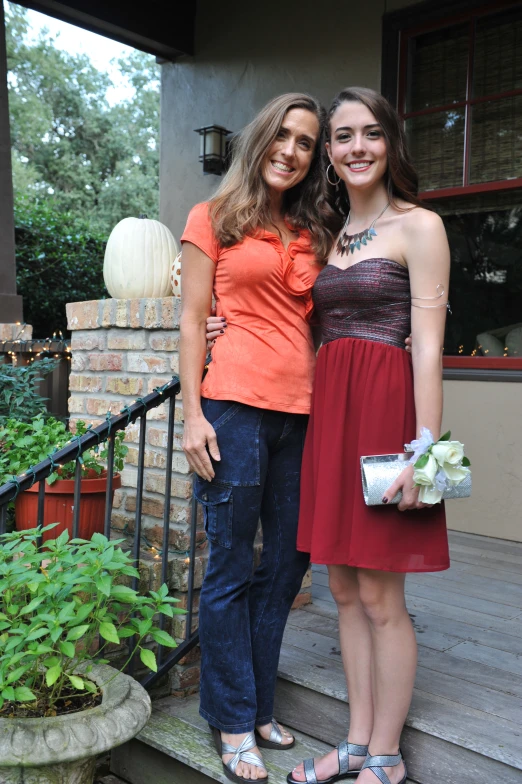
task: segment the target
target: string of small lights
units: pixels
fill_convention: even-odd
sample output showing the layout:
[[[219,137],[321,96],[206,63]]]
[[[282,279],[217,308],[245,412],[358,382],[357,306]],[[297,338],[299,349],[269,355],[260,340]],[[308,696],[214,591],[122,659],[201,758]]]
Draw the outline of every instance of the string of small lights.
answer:
[[[23,338],[19,336],[23,334],[26,324],[16,323],[20,328],[17,337],[10,339],[6,339],[0,340],[0,354],[6,354],[10,356],[13,365],[18,364],[18,359],[19,355],[30,354],[29,363],[33,363],[36,359],[65,357],[70,362],[72,357],[70,341],[65,338],[61,330],[54,331],[51,337],[41,338]]]

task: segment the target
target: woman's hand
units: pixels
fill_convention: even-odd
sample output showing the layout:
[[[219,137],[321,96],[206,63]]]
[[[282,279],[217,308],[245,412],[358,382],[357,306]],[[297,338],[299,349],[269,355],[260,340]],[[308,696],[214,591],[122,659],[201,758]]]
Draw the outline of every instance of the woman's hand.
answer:
[[[201,413],[200,415],[185,419],[183,441],[183,448],[191,470],[195,471],[201,478],[210,481],[214,478],[215,474],[209,455],[216,461],[220,461],[220,456],[216,434],[213,427]]]
[[[413,483],[413,475],[414,469],[413,465],[409,465],[403,470],[399,476],[383,495],[383,503],[388,503],[396,496],[398,492],[402,492],[402,497],[398,505],[399,511],[404,511],[423,508],[432,506],[433,505],[421,503],[418,498],[420,488]]]
[[[411,332],[405,340],[405,347],[407,352],[411,354],[412,348],[412,337]]]
[[[215,316],[215,309],[213,309],[213,315],[209,316],[206,321],[206,339],[213,345],[215,339],[224,334],[225,330],[227,327],[226,321],[224,317],[219,317]]]

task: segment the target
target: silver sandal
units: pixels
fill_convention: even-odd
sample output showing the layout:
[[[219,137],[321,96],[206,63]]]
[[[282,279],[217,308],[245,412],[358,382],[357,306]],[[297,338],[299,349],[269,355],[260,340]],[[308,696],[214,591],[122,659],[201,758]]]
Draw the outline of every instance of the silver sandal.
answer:
[[[268,776],[254,780],[245,778],[240,776],[235,773],[237,766],[240,761],[257,766],[255,767],[265,768],[262,758],[257,754],[249,750],[257,746],[254,732],[250,732],[237,748],[223,741],[221,737],[221,731],[217,728],[210,725],[214,742],[218,753],[221,758],[226,754],[233,754],[234,756],[226,763],[222,761],[224,772],[227,778],[237,784],[258,784],[261,782],[267,782]]]
[[[394,767],[400,764],[403,759],[400,749],[398,755],[380,755],[372,756],[368,755],[361,770],[367,768],[371,769],[374,774],[382,784],[391,784],[389,777],[387,775],[383,769],[385,767]],[[398,784],[405,784],[407,777],[406,764],[404,778]]]
[[[287,777],[288,784],[333,784],[338,781],[358,776],[362,769],[354,770],[349,769],[349,756],[366,756],[368,753],[368,746],[350,743],[344,739],[337,747],[339,768],[339,772],[330,778],[319,780],[316,775],[313,757],[304,761],[305,782],[293,778],[291,772]]]
[[[257,745],[262,748],[273,749],[278,750],[289,749],[295,746],[295,738],[293,738],[292,742],[284,744],[283,742],[283,734],[277,722],[273,718],[271,724],[272,725],[270,735],[268,739],[264,739],[259,732],[255,729],[255,736],[257,740]]]

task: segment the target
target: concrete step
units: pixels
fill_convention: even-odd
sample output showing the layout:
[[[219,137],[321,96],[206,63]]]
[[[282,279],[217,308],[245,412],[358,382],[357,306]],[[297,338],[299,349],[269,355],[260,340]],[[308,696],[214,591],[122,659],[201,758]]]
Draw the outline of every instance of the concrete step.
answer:
[[[110,775],[104,776],[95,780],[95,784],[125,784],[124,780],[111,774]]]
[[[499,784],[522,784],[522,758],[520,725],[463,706],[449,698],[444,698],[416,687],[411,708],[400,744],[412,779],[420,784],[485,784],[490,781]],[[345,736],[349,722],[349,708],[344,675],[337,640],[322,637],[307,630],[287,628],[279,665],[279,674],[276,692],[275,716],[285,725],[326,742],[338,742]],[[331,645],[330,658],[325,658],[326,649],[318,651],[324,645]],[[303,644],[296,636],[307,636]]]
[[[167,698],[156,702],[149,722],[136,739],[112,751],[111,770],[113,774],[133,784],[207,784],[210,780],[227,784],[228,780],[224,774],[220,759],[217,754],[207,724],[198,714],[199,698],[195,696],[187,699]],[[286,752],[263,749],[262,753],[269,775],[269,784],[286,784],[287,773],[304,758],[323,755],[332,747],[296,731],[297,744]]]

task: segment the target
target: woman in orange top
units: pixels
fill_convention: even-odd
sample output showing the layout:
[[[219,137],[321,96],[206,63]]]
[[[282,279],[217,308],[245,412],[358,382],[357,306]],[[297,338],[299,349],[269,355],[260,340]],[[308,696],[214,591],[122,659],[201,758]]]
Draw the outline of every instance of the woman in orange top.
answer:
[[[201,714],[209,723],[228,778],[237,782],[259,781],[268,777],[257,747],[290,748],[295,740],[273,720],[273,702],[279,652],[287,616],[308,565],[308,555],[296,551],[301,456],[311,397],[314,352],[308,320],[312,309],[311,290],[320,267],[316,260],[325,258],[340,220],[326,202],[319,141],[323,111],[314,99],[305,94],[288,94],[272,100],[238,138],[233,163],[214,199],[191,210],[183,236],[180,368],[185,418],[184,447],[191,469],[197,472],[195,494],[204,508],[205,525],[210,546],[209,561],[200,599],[201,681]],[[230,323],[213,349],[209,371],[201,384],[206,349],[205,326],[214,294],[218,315]],[[254,543],[259,518],[263,528],[263,551],[259,567],[252,573]]]

